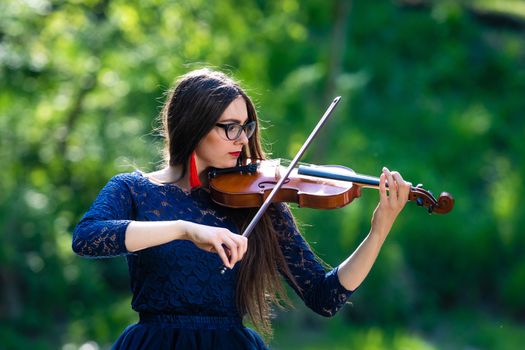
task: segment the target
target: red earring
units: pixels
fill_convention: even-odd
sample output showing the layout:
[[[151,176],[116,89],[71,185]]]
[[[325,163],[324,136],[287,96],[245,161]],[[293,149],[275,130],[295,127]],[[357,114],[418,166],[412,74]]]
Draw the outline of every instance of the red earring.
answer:
[[[194,151],[191,155],[190,160],[190,180],[189,178],[191,190],[192,189],[197,187],[201,187],[201,182],[198,175],[197,170],[195,157],[195,153]]]

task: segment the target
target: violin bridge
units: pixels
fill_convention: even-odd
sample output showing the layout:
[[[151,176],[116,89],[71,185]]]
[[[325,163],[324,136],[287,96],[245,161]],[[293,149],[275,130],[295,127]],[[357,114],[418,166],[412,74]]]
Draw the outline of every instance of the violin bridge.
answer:
[[[274,160],[273,159],[275,171],[274,176],[276,180],[279,180],[281,178],[280,167],[281,169],[280,163],[281,165],[281,159],[279,158]]]

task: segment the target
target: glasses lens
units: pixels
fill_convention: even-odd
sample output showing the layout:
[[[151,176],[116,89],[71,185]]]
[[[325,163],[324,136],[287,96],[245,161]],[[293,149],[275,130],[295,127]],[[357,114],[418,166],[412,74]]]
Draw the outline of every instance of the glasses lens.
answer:
[[[244,131],[247,138],[251,137],[255,131],[256,127],[256,123],[257,122],[253,121],[245,125],[235,124],[236,123],[226,125],[222,125],[218,124],[218,126],[220,126],[225,129],[226,137],[230,140],[237,140],[241,135],[242,131]]]
[[[257,122],[253,121],[244,126],[244,130],[247,138],[250,138],[253,134],[255,131],[256,127],[256,123]]]
[[[231,140],[236,140],[240,135],[242,130],[242,126],[238,124],[229,124],[227,128],[227,138]]]

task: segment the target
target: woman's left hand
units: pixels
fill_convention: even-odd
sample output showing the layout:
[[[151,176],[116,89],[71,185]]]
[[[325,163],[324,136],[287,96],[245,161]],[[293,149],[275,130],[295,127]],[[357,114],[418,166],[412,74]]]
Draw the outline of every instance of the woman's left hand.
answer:
[[[404,207],[407,201],[411,186],[409,182],[404,181],[401,175],[396,171],[390,172],[385,166],[380,177],[379,189],[380,197],[380,201],[374,212],[372,219],[372,230],[377,232],[386,237],[398,215]],[[386,183],[388,183],[388,193],[387,190]]]
[[[379,183],[380,200],[373,214],[370,233],[354,252],[340,265],[337,274],[342,285],[348,290],[354,291],[362,282],[368,274],[377,257],[381,247],[391,228],[398,215],[406,204],[410,192],[411,184],[404,181],[401,175],[397,171],[390,172],[387,168],[383,168]],[[388,182],[388,193],[386,185]]]

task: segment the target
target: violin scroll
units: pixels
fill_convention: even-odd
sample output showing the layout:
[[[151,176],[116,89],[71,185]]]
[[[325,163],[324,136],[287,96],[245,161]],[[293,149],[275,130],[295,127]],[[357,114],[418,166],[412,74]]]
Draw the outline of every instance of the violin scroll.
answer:
[[[446,192],[442,192],[437,200],[430,192],[422,188],[422,185],[417,185],[416,187],[412,186],[409,195],[409,201],[415,201],[418,206],[426,207],[429,213],[446,214],[451,211],[454,205],[454,199],[450,193]]]

